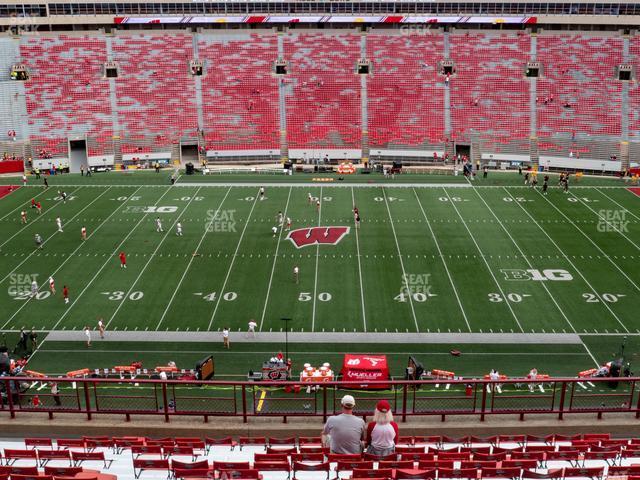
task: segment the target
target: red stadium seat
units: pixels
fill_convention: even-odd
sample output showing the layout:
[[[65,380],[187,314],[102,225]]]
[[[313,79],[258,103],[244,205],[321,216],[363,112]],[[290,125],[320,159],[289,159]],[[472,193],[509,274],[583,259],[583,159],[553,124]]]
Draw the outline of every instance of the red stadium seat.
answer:
[[[234,450],[238,443],[231,438],[233,437],[226,437],[217,439],[208,437],[205,439],[205,443],[208,449],[207,452],[214,446],[229,446],[232,451]]]
[[[139,478],[143,471],[148,470],[157,470],[166,471],[168,477],[171,472],[169,461],[168,459],[147,459],[137,458],[133,460],[133,466],[134,474],[135,478]]]
[[[374,469],[374,461],[356,460],[341,460],[337,462],[336,470],[336,474],[339,478],[341,472],[349,471],[353,471],[355,469]],[[379,464],[377,468],[383,468]]]
[[[72,465],[71,452],[67,450],[56,450],[44,449],[38,448],[37,450],[40,463],[40,467],[46,465],[49,461],[54,460],[63,460],[68,462],[70,467]]]
[[[102,462],[105,469],[108,469],[111,465],[113,461],[112,459],[106,459],[104,451],[90,452],[81,452],[71,451],[71,456],[73,461],[73,465],[77,466],[89,461],[94,462],[92,461]]]
[[[252,445],[263,446],[266,450],[267,445],[267,441],[266,437],[239,437],[238,444],[241,451],[244,446],[248,445]]]
[[[521,469],[516,467],[509,468],[481,468],[481,478],[510,479],[516,479],[520,478]]]
[[[76,467],[54,466],[50,466],[48,465],[44,467],[44,471],[45,475],[52,475],[55,477],[65,476],[69,476],[73,477],[84,470],[82,467]]]
[[[352,473],[352,479],[359,478],[359,479],[368,478],[372,479],[375,478],[384,478],[389,479],[393,477],[393,469],[359,469],[355,468]]]
[[[23,449],[4,449],[5,464],[11,465],[17,461],[17,460],[28,459],[38,460],[37,450]]]
[[[315,463],[311,463],[294,461],[292,467],[292,471],[294,480],[296,479],[296,474],[299,472],[324,472],[326,475],[327,480],[330,475],[330,462]]]
[[[378,462],[378,468],[383,469],[412,469],[414,466],[414,460],[383,460]]]
[[[436,479],[436,470],[415,470],[413,469],[409,470],[399,469],[396,472],[395,479],[398,480],[421,479]]]
[[[290,456],[292,462],[298,461],[299,462],[324,462],[326,457],[324,453],[291,453]]]
[[[53,443],[51,438],[25,438],[24,443],[26,448],[33,447],[31,448],[40,447],[47,447],[52,448]]]

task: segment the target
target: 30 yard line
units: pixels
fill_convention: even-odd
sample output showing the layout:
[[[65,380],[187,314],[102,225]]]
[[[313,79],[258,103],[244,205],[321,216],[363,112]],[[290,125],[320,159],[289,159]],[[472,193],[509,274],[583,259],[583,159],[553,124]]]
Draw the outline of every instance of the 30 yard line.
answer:
[[[315,330],[316,305],[317,299],[317,290],[318,276],[319,262],[320,244],[318,242],[316,252],[315,276],[314,283],[313,308],[312,313],[312,322],[311,331],[314,332]],[[318,215],[318,227],[322,226],[321,225],[321,216],[323,200],[323,188],[321,187],[320,189]]]
[[[545,196],[541,192],[537,192],[541,198],[542,198],[546,201],[557,211],[573,226],[604,256],[634,287],[636,290],[640,291],[640,287],[630,278],[627,275],[598,245],[561,210],[552,202]]]
[[[360,257],[359,238],[359,229],[354,215],[355,236],[356,240],[357,254],[358,267],[360,290],[361,304],[363,320],[363,324],[364,332],[366,332],[367,328],[365,307],[362,274],[362,270]],[[351,190],[353,207],[357,206],[356,205],[355,200],[354,190],[352,186]]]
[[[283,229],[283,225],[281,225],[276,246],[274,257],[266,294],[265,301],[260,321],[259,331],[262,331],[263,325],[270,296],[270,293],[278,255],[279,247],[281,242]],[[292,191],[292,187],[290,187],[283,215],[283,216],[286,221],[288,207]]]
[[[129,231],[125,237],[118,245],[96,273],[78,295],[71,304],[64,312],[52,328],[54,331],[56,328],[72,309],[86,291],[91,286],[98,276],[111,261],[112,263],[112,257],[120,250],[122,246],[149,214],[150,213],[145,213],[136,224]],[[157,206],[160,201],[171,189],[171,187],[165,189],[165,191],[155,202],[154,206]]]
[[[384,187],[382,187],[382,191],[390,222],[396,246],[399,260],[403,274],[403,278],[408,278],[406,272],[398,240],[395,229],[395,226],[391,214],[389,205],[387,200],[386,191]],[[408,294],[410,306],[416,329],[416,332],[420,332],[420,331],[413,303],[411,292]]]
[[[205,224],[204,231],[195,249],[194,253],[191,257],[177,285],[174,289],[173,293],[158,323],[155,330],[159,330],[160,325],[162,324],[171,306],[174,299],[183,282],[190,267],[195,257],[195,253],[197,253],[206,235],[207,231],[207,225]],[[229,187],[218,208],[215,212],[213,218],[217,218],[217,216],[232,188],[233,187]]]
[[[465,311],[462,304],[460,297],[449,270],[445,260],[445,256],[443,254],[430,222],[423,207],[414,187],[413,191],[423,216],[431,234],[447,275],[458,304],[464,319],[470,333],[472,330]]]
[[[15,267],[4,277],[0,281],[1,284],[3,282],[13,273],[22,265],[33,255],[40,249],[34,247],[34,250],[26,256],[24,260]],[[85,210],[89,207],[96,201],[104,195],[108,190],[108,189],[98,196],[67,221],[66,222],[67,224],[70,223]],[[56,228],[56,231],[43,241],[42,246],[43,246],[56,235],[60,232]]]
[[[260,197],[259,193],[256,193],[253,203],[242,231],[240,236],[225,278],[222,286],[215,306],[209,323],[207,329],[208,332],[213,325],[214,319],[221,301],[225,292],[226,285],[230,276],[236,258],[243,239],[244,235],[249,224],[252,213]]]
[[[48,277],[52,277],[74,256],[77,251],[87,244],[86,241],[82,241],[65,259]],[[126,201],[122,204],[117,206],[112,213],[91,232],[87,237],[87,241],[92,238],[97,231],[108,222],[111,217],[118,212],[121,207],[126,203]],[[4,328],[32,299],[34,297],[29,297],[11,317],[7,321],[1,328]],[[139,187],[128,197],[127,202],[131,197],[131,196],[135,195],[141,187]],[[46,283],[40,285],[39,291],[45,287]],[[105,193],[109,191],[106,189]]]
[[[455,210],[462,222],[469,235],[477,249],[489,273],[493,279],[500,293],[520,330],[524,333],[524,331],[515,313],[507,296],[500,285],[477,242],[474,236],[470,230],[466,222],[460,213],[457,207],[451,198],[445,187],[443,190],[447,196],[449,202]]]
[[[601,190],[600,189],[596,189],[596,191],[603,195],[605,197],[612,202],[618,206],[624,211],[627,212],[640,221],[640,217],[619,203],[614,199]],[[638,198],[635,194],[633,195],[637,198]]]
[[[104,327],[108,328],[122,307],[142,276],[148,266],[154,258],[160,247],[172,231],[180,219],[180,215],[177,215],[170,228],[168,228],[165,234],[160,241],[141,270],[131,286],[122,299],[114,312]],[[201,189],[201,187],[196,190],[196,191],[191,197],[182,211],[182,214],[187,211],[191,204],[197,196]]]
[[[521,204],[520,202],[517,202],[509,190],[505,187],[502,187],[505,191],[532,221],[545,235],[556,248],[559,252],[567,261],[581,278],[592,292],[599,300],[600,302],[610,313],[622,327],[626,332],[630,332],[609,306],[607,302],[602,299],[595,289],[567,255],[539,223]]]
[[[473,190],[496,220],[505,233],[506,233],[518,251],[531,270],[533,266],[521,248],[503,223],[476,188],[473,189]],[[574,333],[578,333],[575,328],[557,302],[555,298],[549,290],[545,282],[539,282],[561,315],[573,331]],[[514,203],[520,203],[519,201]]]
[[[28,222],[19,230],[1,244],[0,245],[0,249],[5,245],[11,240],[18,235],[24,230],[32,225],[40,219],[47,215],[50,211],[56,208],[63,201],[61,200],[50,208],[46,210],[44,214],[36,215],[36,219],[31,222]],[[72,191],[70,195],[78,191],[81,187],[73,191]],[[84,187],[87,188],[89,187]]]

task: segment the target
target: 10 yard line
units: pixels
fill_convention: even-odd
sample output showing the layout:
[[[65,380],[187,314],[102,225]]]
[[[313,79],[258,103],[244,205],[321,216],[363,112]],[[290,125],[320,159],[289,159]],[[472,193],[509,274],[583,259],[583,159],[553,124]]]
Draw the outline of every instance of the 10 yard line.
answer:
[[[395,242],[402,271],[404,279],[408,278],[406,272],[399,245],[398,239],[396,233],[394,224],[387,199],[386,192],[384,187],[382,187],[382,191],[385,203],[389,217],[392,230]],[[412,314],[416,328],[416,332],[420,332],[419,326],[417,320],[413,303],[411,292],[408,292],[409,301]]]
[[[181,286],[192,263],[195,257],[195,253],[197,253],[206,235],[207,231],[207,224],[205,224],[204,232],[201,237],[195,249],[195,251],[188,263],[177,285],[174,289],[173,293],[157,325],[155,330],[157,331],[162,323],[169,310],[176,295]],[[229,187],[218,208],[215,212],[213,218],[217,218],[217,216],[232,188],[233,187]]]
[[[355,232],[357,252],[358,268],[360,287],[361,304],[362,310],[364,332],[366,332],[367,328],[365,308],[364,295],[363,288],[362,271],[360,255],[359,240],[359,232],[358,225],[355,218],[355,213],[354,218]],[[356,206],[353,186],[351,189],[352,196],[352,200],[353,208]]]
[[[493,279],[500,293],[520,330],[524,333],[524,331],[515,313],[507,296],[504,292],[487,261],[485,256],[479,246],[476,240],[454,202],[452,200],[446,188],[442,188],[447,196],[449,202],[455,210],[462,222],[469,235],[477,249],[489,273]]]
[[[264,319],[265,317],[269,299],[271,287],[278,255],[279,248],[281,241],[283,229],[283,225],[281,225],[276,246],[271,272],[268,284],[266,296],[261,318],[260,322],[259,331],[262,331]],[[283,216],[286,222],[288,207],[292,190],[293,187],[290,187],[284,211]]]
[[[432,228],[431,224],[426,215],[426,213],[414,187],[413,191],[416,197],[416,199],[435,244],[450,282],[451,286],[464,319],[470,332],[473,332],[469,322],[465,311],[450,272],[446,263],[445,258],[443,254],[438,241]]]
[[[317,245],[316,258],[315,272],[314,289],[313,304],[312,317],[312,322],[311,331],[314,332],[315,330],[315,321],[316,311],[317,293],[318,273],[320,244],[319,241]],[[318,215],[318,227],[322,226],[321,225],[321,216],[323,200],[323,187],[320,188]]]
[[[234,264],[245,233],[247,228],[250,221],[251,216],[256,204],[260,196],[259,192],[256,195],[250,211],[248,214],[247,219],[242,231],[234,253],[221,289],[208,326],[207,329],[208,332],[211,328],[221,300],[225,292],[226,285],[231,273]]]
[[[145,213],[136,224],[129,232],[103,264],[93,277],[90,280],[80,293],[71,304],[68,309],[64,312],[53,327],[52,330],[55,330],[56,328],[72,309],[86,291],[91,286],[98,276],[107,265],[108,263],[112,261],[112,256],[115,255],[125,242],[149,214],[150,213]],[[157,206],[160,201],[171,189],[169,186],[165,191],[156,201],[154,206]]]
[[[596,190],[598,192],[612,202],[622,209],[624,211],[629,213],[634,217],[640,221],[640,217],[636,215],[628,209],[611,197],[599,189],[597,187]]]
[[[180,219],[180,215],[177,215],[171,227],[167,229],[167,231],[150,256],[148,261],[145,264],[129,289],[104,327],[108,328],[131,293],[133,289],[140,279],[148,266],[154,258],[160,247],[168,237]],[[190,205],[194,200],[202,188],[200,186],[191,197],[187,204],[182,211],[183,216],[188,209]]]

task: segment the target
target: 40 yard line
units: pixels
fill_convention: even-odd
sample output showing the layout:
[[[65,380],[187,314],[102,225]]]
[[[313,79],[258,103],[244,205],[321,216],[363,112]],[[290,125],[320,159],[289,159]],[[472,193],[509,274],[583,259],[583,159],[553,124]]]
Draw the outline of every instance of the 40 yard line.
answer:
[[[355,220],[355,214],[354,217],[354,222],[357,253],[358,268],[360,289],[361,304],[363,320],[363,324],[364,332],[366,332],[367,328],[365,307],[362,274],[362,271],[360,255],[359,240],[359,229],[357,228],[357,224]],[[354,190],[352,186],[351,191],[353,208],[356,205],[355,200]]]
[[[118,245],[96,273],[81,291],[68,308],[61,316],[51,330],[55,330],[57,327],[72,309],[88,289],[98,277],[99,275],[110,262],[112,262],[112,257],[120,250],[122,246],[149,214],[150,213],[145,213],[136,224],[130,229],[128,234],[125,237]],[[154,206],[157,206],[160,201],[171,189],[169,186],[162,195],[155,202]]]
[[[6,218],[13,214],[17,211],[25,208],[24,204],[22,202],[19,206],[10,211],[6,214],[4,216],[0,217],[0,221],[2,221]],[[34,199],[39,197],[43,194],[48,190],[44,190],[39,193],[33,197]],[[16,189],[15,191],[14,189],[14,193],[19,190],[20,189]],[[7,199],[7,196],[3,197]]]
[[[184,280],[195,257],[195,253],[197,253],[205,237],[207,232],[207,227],[205,223],[204,232],[199,241],[195,249],[194,255],[192,255],[177,285],[174,289],[173,293],[157,325],[155,331],[159,330],[160,325],[162,324],[170,308],[174,299]],[[233,187],[229,187],[219,206],[215,212],[213,218],[216,218],[232,188]]]
[[[389,205],[387,200],[386,191],[384,187],[382,187],[382,191],[390,222],[394,238],[401,267],[403,275],[403,278],[407,278],[407,276],[399,245],[398,239],[396,234],[395,227],[391,214]],[[412,298],[412,294],[408,294],[410,306],[416,329],[416,332],[420,332],[420,331],[416,316]]]

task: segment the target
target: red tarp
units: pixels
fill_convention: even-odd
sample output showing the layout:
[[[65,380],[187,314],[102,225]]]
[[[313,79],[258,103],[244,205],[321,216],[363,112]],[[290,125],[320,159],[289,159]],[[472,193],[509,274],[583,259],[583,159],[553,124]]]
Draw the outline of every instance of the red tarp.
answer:
[[[380,381],[389,379],[389,370],[386,355],[350,354],[345,354],[341,373],[344,381]],[[358,388],[379,389],[385,389],[390,388],[388,384],[373,385],[361,384]]]
[[[24,171],[24,165],[23,161],[17,161],[8,160],[4,161],[0,161],[0,173],[20,173]]]

